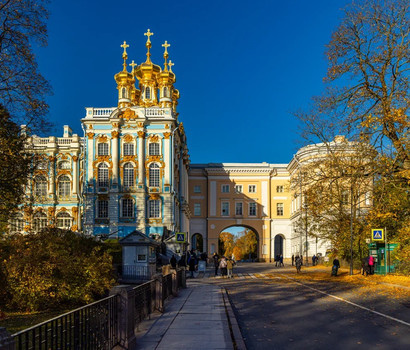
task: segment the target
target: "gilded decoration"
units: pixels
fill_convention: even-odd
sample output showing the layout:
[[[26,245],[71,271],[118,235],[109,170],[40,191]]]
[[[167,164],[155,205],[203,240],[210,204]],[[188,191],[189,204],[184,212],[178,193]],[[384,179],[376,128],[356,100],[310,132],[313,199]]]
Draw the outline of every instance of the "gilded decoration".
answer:
[[[159,136],[157,135],[150,135],[149,138],[151,142],[158,142],[159,140]]]
[[[98,142],[107,142],[108,140],[108,139],[107,135],[101,135],[97,138]]]
[[[170,125],[169,124],[165,124],[165,129],[170,129]]]
[[[143,131],[138,131],[137,134],[138,132],[138,137],[141,138],[145,138],[145,132]]]
[[[162,222],[162,219],[150,219],[148,220],[149,224],[158,224]]]
[[[93,133],[87,133],[88,140],[89,139],[93,139],[95,134]]]
[[[120,164],[127,162],[133,162],[137,165],[138,165],[137,158],[137,156],[135,155],[126,155],[128,156],[124,156],[123,158],[120,162]]]
[[[132,110],[128,108],[129,109],[127,109],[122,113],[121,117],[126,120],[129,121],[137,118],[135,111]]]
[[[68,210],[64,207],[63,207],[59,209],[58,212],[65,212]]]
[[[119,126],[119,123],[114,122],[113,124],[112,122],[112,127],[116,128],[117,127]]]
[[[98,200],[108,200],[109,198],[110,197],[106,194],[99,194],[98,196]]]
[[[63,160],[67,160],[68,158],[66,154],[61,154],[61,153],[57,156],[61,156],[59,157]]]
[[[137,125],[139,128],[143,128],[144,124],[143,122],[138,122]]]
[[[171,133],[169,132],[165,132],[163,135],[165,139],[169,139],[171,135]]]
[[[91,129],[93,129],[93,125],[91,123],[88,128]]]
[[[71,231],[78,231],[78,226],[77,225],[73,225],[72,227],[71,225]]]
[[[72,155],[72,158],[74,162],[78,161],[78,156],[74,155],[73,157]]]
[[[162,156],[160,155],[149,155],[151,156],[147,156],[146,161],[146,167],[148,167],[148,163],[155,162],[157,162],[161,164],[161,166],[164,166],[164,163],[162,161]]]
[[[71,170],[69,169],[59,169],[57,173],[57,177],[63,175],[71,175]]]
[[[46,170],[38,169],[36,169],[34,173],[36,176],[41,175],[47,176],[48,174]]]
[[[160,195],[157,193],[151,193],[149,199],[150,200],[158,200],[160,199]]]
[[[123,139],[125,143],[126,142],[129,143],[133,141],[134,139],[130,134],[126,134]]]
[[[134,125],[125,125],[121,128],[124,129],[136,129],[139,127],[136,125],[132,126]]]
[[[73,207],[72,210],[72,215],[73,217],[77,217],[78,213],[78,207]]]
[[[49,156],[48,159],[50,162],[54,162],[56,159],[56,157],[54,156]]]
[[[31,206],[25,206],[23,210],[24,212],[25,217],[28,218],[30,217],[33,212],[33,210]]]
[[[114,131],[111,132],[111,136],[114,140],[115,139],[119,137],[119,132],[114,130]]]
[[[55,216],[55,211],[56,211],[55,207],[49,207],[48,210],[48,216],[51,218]]]

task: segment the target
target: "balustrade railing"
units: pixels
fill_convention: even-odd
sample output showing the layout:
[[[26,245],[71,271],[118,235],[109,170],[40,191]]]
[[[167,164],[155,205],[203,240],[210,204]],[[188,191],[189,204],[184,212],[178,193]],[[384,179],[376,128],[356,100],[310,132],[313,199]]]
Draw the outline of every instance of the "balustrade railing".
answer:
[[[12,335],[15,340],[15,350],[60,349],[112,349],[118,342],[118,295],[113,295],[42,323]]]
[[[135,302],[134,319],[136,327],[155,310],[156,306],[156,296],[157,298],[156,289],[156,280],[152,280],[134,288],[135,294],[134,299],[135,297]]]

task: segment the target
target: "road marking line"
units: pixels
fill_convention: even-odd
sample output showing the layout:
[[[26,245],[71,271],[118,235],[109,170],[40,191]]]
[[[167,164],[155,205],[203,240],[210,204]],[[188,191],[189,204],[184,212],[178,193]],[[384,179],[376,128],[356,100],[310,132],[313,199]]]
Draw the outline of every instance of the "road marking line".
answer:
[[[259,274],[262,278],[266,278],[266,275],[264,274]]]
[[[249,276],[252,278],[256,279],[257,277],[254,275],[250,273],[249,272]]]
[[[242,273],[238,273],[237,275],[239,278],[240,279],[245,279],[245,278]]]
[[[288,276],[284,276],[286,277],[301,285],[318,292],[322,294],[326,295],[338,300],[352,305],[362,309],[373,313],[378,315],[392,320],[403,324],[410,327],[410,323],[404,321],[385,314],[376,311],[365,307],[347,300],[327,293],[300,282],[295,279]]]

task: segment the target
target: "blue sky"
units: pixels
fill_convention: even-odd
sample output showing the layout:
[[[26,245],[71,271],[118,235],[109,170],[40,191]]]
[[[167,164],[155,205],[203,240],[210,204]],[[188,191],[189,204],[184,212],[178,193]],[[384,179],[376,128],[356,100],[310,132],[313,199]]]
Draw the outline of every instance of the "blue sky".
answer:
[[[345,0],[313,0],[227,1],[217,0],[137,1],[51,1],[48,25],[49,43],[47,47],[36,49],[40,72],[51,82],[54,94],[49,99],[51,120],[56,126],[51,134],[60,136],[63,124],[69,124],[77,134],[82,134],[80,119],[85,116],[85,107],[111,107],[117,105],[117,91],[113,76],[122,69],[122,43],[125,39],[128,44],[129,64],[133,59],[138,63],[145,61],[145,32],[149,27],[152,32],[152,61],[162,66],[163,42],[168,40],[170,59],[176,64],[173,68],[177,78],[176,86],[181,94],[178,107],[180,121],[184,123],[192,163],[225,162],[253,162],[288,163],[301,144],[298,135],[298,123],[292,113],[309,105],[312,96],[320,94],[324,87],[322,80],[326,73],[325,46],[329,41],[341,18]]]

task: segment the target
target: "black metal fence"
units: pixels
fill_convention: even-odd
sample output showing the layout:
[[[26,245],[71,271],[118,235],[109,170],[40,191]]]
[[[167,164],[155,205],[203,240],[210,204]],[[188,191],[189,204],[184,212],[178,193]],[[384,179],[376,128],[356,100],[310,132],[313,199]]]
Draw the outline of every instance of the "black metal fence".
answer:
[[[154,310],[164,311],[164,301],[172,294],[176,295],[178,289],[186,287],[185,280],[185,269],[181,268],[165,276],[159,275],[154,279],[135,287],[121,285],[113,288],[111,296],[72,311],[14,334],[10,336],[4,329],[0,328],[0,350],[8,349],[17,350],[81,350],[85,349],[89,350],[112,349],[116,346],[124,348],[132,348],[131,344],[135,343],[135,330],[141,322],[149,316]],[[135,322],[127,322],[131,319]]]
[[[112,349],[118,342],[118,296],[114,295],[93,303],[67,313],[12,335],[15,340],[15,350],[47,350],[51,349],[55,350],[64,349]]]

